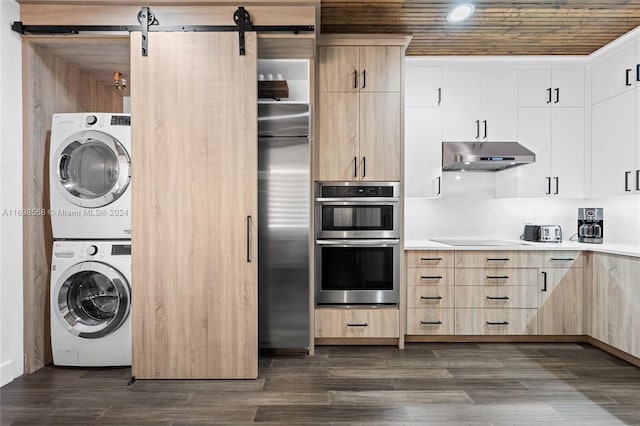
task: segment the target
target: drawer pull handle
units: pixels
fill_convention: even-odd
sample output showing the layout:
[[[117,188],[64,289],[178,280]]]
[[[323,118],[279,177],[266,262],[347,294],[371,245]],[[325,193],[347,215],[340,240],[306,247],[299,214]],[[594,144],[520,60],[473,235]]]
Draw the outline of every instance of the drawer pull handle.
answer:
[[[441,300],[442,298],[442,296],[421,296],[421,299],[424,300]]]
[[[487,296],[486,298],[489,300],[509,300],[509,298],[508,296],[504,296],[498,297]]]
[[[554,261],[573,261],[576,259],[574,258],[552,258],[549,260]]]
[[[367,327],[368,325],[368,323],[364,322],[366,323],[347,323],[347,326],[350,327]]]
[[[507,258],[487,258],[487,261],[508,261],[511,259]]]
[[[420,324],[423,325],[440,325],[443,323],[440,321],[420,321]]]
[[[508,325],[510,324],[506,321],[498,322],[493,322],[487,321],[486,324],[489,325]]]
[[[440,261],[444,259],[440,257],[434,258],[425,258],[421,257],[420,260],[423,261]]]
[[[507,279],[510,277],[508,276],[489,276],[488,274],[487,279]]]
[[[424,279],[441,279],[444,277],[442,276],[422,276],[419,278]]]

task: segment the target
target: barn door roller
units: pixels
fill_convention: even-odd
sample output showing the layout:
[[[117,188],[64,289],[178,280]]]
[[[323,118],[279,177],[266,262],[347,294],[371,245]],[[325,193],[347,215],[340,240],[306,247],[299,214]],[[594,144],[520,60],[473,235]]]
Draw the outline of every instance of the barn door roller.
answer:
[[[233,19],[236,25],[182,25],[166,26],[160,25],[153,11],[148,7],[142,7],[137,16],[140,26],[114,25],[25,25],[20,21],[14,21],[11,27],[13,31],[23,34],[44,34],[53,35],[78,34],[82,32],[133,32],[140,31],[142,35],[142,56],[148,56],[148,38],[150,32],[222,32],[239,31],[239,55],[245,55],[245,33],[250,31],[261,32],[291,32],[295,34],[302,32],[311,32],[315,31],[314,25],[273,25],[253,26],[249,12],[241,6],[234,12]]]

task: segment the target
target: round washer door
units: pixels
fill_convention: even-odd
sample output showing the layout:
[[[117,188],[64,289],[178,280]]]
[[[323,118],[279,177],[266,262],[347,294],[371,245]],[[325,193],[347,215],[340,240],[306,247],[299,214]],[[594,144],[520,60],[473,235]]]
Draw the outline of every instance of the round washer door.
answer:
[[[122,144],[114,137],[104,132],[89,130],[71,136],[63,142],[54,157],[56,163],[52,165],[52,169],[57,171],[55,185],[62,195],[70,202],[80,207],[95,208],[107,205],[118,199],[124,193],[130,182],[130,156]]]
[[[80,337],[92,339],[105,337],[120,328],[129,315],[131,297],[129,284],[124,276],[111,266],[98,262],[87,261],[76,264],[67,270],[58,281],[56,285],[52,307],[61,323],[65,326],[69,332]]]

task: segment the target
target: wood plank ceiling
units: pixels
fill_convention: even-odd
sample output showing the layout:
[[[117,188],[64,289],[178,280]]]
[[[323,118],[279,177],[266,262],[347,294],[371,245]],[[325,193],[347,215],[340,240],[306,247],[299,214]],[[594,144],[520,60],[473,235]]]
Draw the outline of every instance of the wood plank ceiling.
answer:
[[[321,33],[397,33],[414,35],[406,54],[416,56],[427,55],[587,55],[632,29],[640,25],[640,0],[564,0],[548,1],[514,0],[321,0]],[[452,24],[447,21],[447,14],[454,4],[466,2],[474,4],[476,13],[464,23]]]

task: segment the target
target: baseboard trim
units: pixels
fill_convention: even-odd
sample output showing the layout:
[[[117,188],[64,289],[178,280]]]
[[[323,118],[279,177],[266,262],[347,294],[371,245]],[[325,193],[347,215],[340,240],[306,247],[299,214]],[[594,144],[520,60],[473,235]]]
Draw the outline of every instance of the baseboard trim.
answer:
[[[322,345],[380,345],[399,346],[399,338],[315,338],[315,346]]]
[[[10,360],[0,365],[0,386],[3,386],[9,383],[19,376],[15,375],[14,361]]]
[[[586,335],[586,342],[603,350],[615,356],[636,366],[640,368],[640,358],[634,356],[630,354],[620,350],[610,345],[592,337]]]
[[[588,336],[584,335],[405,335],[405,342],[454,342],[459,343],[463,342],[476,343],[489,343],[493,342],[500,343],[509,343],[507,342],[522,343],[565,342],[570,343],[581,342],[585,342]]]

